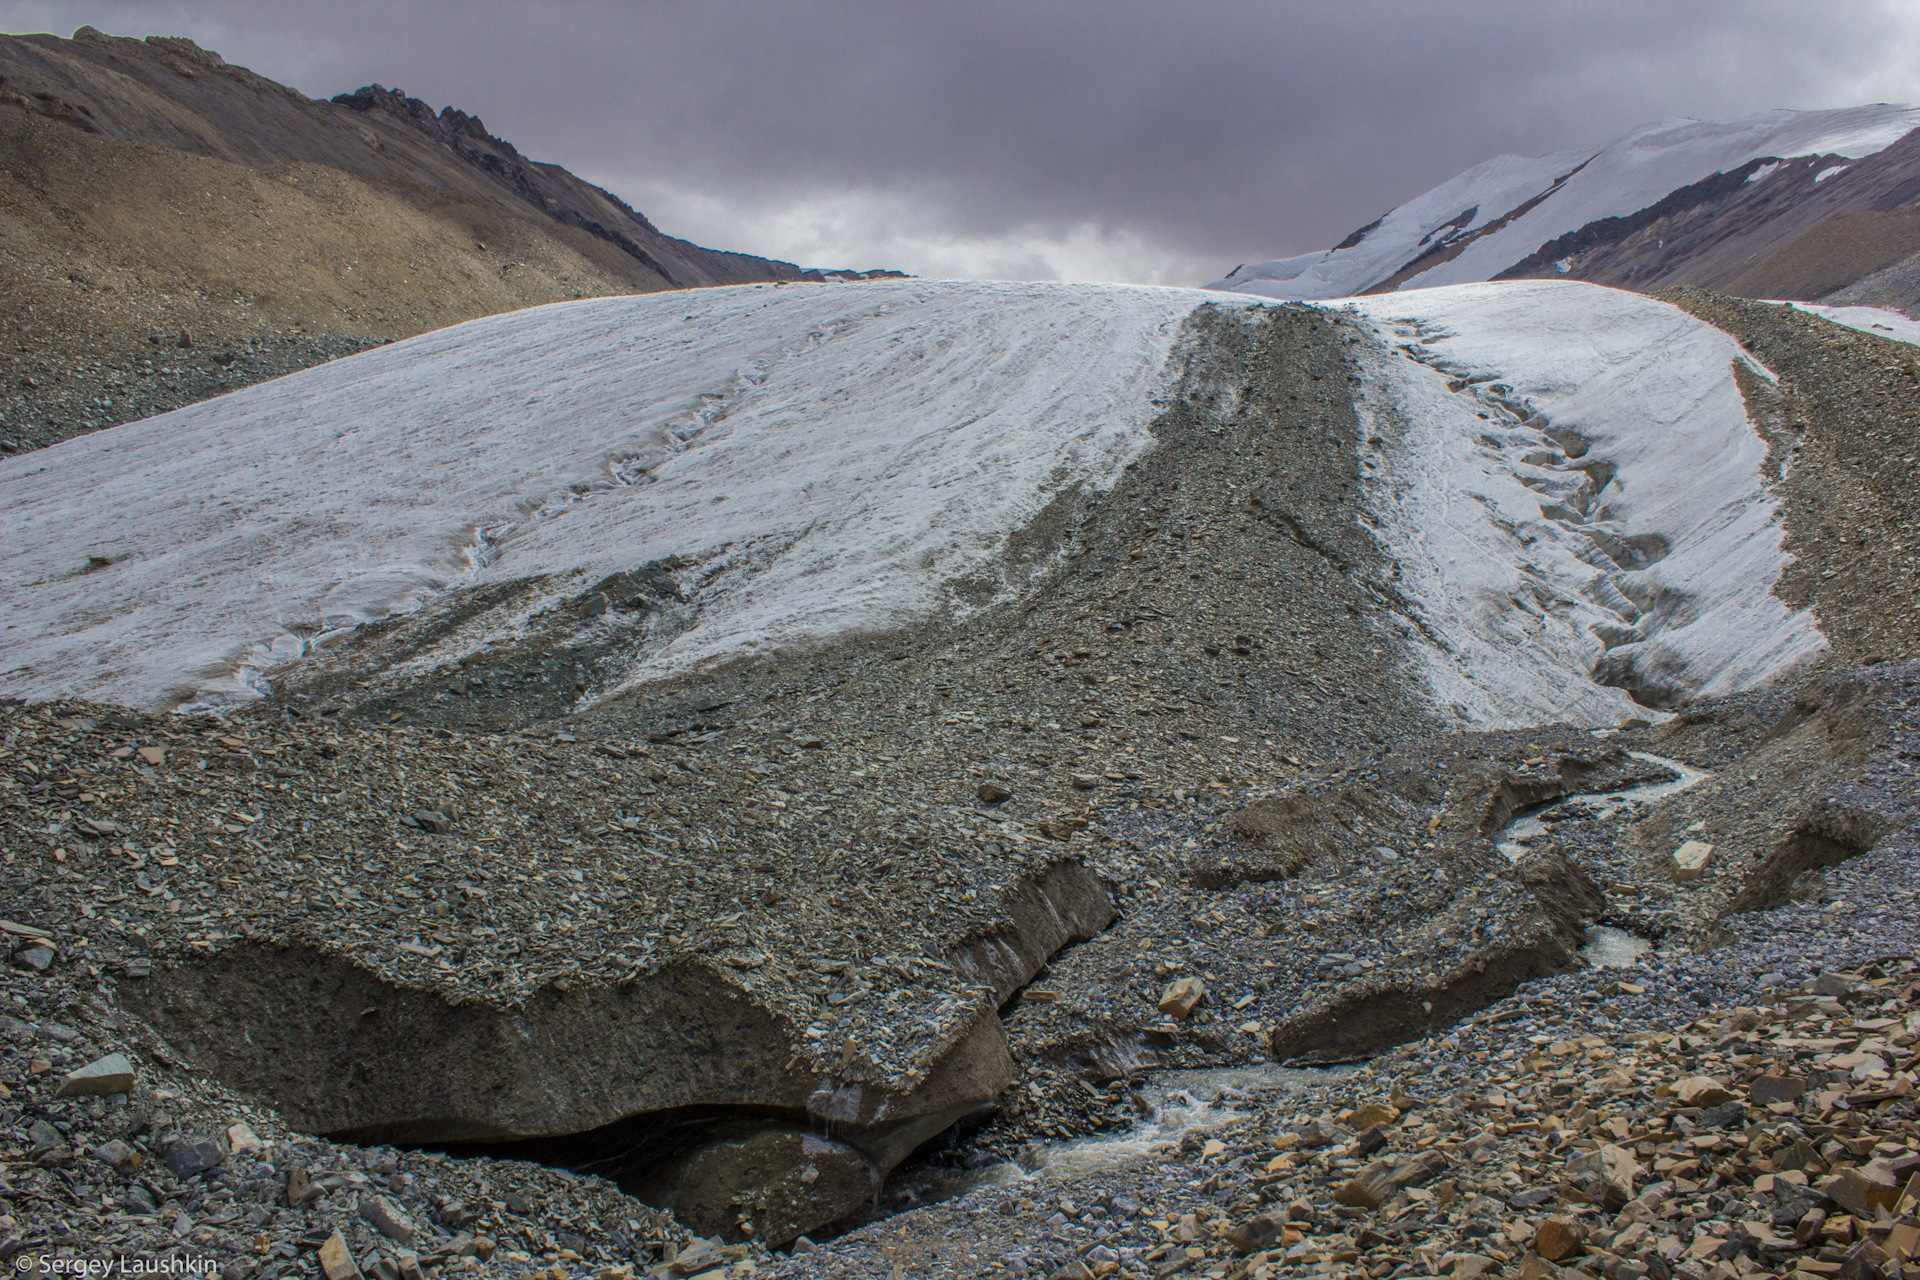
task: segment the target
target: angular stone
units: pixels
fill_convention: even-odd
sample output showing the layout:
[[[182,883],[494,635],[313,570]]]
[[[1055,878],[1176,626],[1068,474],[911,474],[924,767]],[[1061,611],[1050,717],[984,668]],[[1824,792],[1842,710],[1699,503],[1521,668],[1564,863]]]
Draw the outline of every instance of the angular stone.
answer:
[[[1351,1207],[1372,1210],[1377,1209],[1386,1201],[1380,1186],[1362,1177],[1355,1177],[1340,1185],[1333,1193],[1335,1203]]]
[[[1583,1242],[1586,1234],[1583,1226],[1570,1218],[1555,1215],[1542,1220],[1536,1228],[1532,1248],[1542,1258],[1556,1263],[1572,1254]]]
[[[364,1280],[359,1268],[354,1261],[342,1235],[336,1230],[319,1246],[316,1256],[323,1280]]]
[[[54,1097],[126,1094],[131,1092],[135,1084],[135,1074],[129,1059],[122,1053],[113,1053],[67,1074],[54,1093]]]
[[[264,1145],[248,1124],[242,1121],[229,1126],[226,1131],[228,1149],[230,1154],[261,1150]]]
[[[1801,1077],[1764,1075],[1753,1080],[1749,1090],[1750,1099],[1756,1105],[1766,1105],[1777,1102],[1791,1102],[1796,1100],[1805,1092],[1806,1082]]]
[[[1198,977],[1188,976],[1176,980],[1165,989],[1157,1006],[1161,1012],[1179,1018],[1187,1018],[1205,997],[1205,985]]]
[[[1865,1166],[1843,1170],[1820,1184],[1820,1188],[1836,1203],[1854,1215],[1870,1222],[1876,1219],[1876,1210],[1883,1208],[1891,1211],[1900,1200],[1900,1186],[1897,1178],[1885,1162],[1876,1161]]]
[[[1696,1076],[1680,1080],[1671,1087],[1672,1096],[1683,1106],[1704,1108],[1716,1106],[1733,1100],[1734,1095],[1722,1082],[1710,1076]]]
[[[377,1195],[361,1197],[358,1208],[359,1216],[383,1236],[404,1246],[413,1244],[420,1235],[420,1230],[389,1197]]]
[[[1268,1215],[1257,1215],[1229,1229],[1225,1237],[1229,1245],[1242,1255],[1273,1248],[1279,1241],[1284,1230],[1284,1223]]]
[[[115,1169],[124,1171],[137,1167],[140,1162],[140,1155],[125,1143],[117,1139],[105,1142],[95,1148],[92,1153],[95,1158]]]
[[[157,746],[143,746],[138,748],[138,754],[143,762],[151,766],[157,767],[164,764],[166,755],[165,749]]]
[[[1560,1267],[1534,1253],[1529,1252],[1522,1260],[1518,1272],[1519,1280],[1558,1280],[1565,1274]]]
[[[981,783],[976,789],[976,793],[981,802],[988,804],[999,804],[1011,798],[1012,794],[1011,790],[1005,786],[998,783],[989,781]]]
[[[38,1158],[42,1153],[63,1144],[62,1135],[53,1125],[45,1120],[35,1120],[28,1128],[28,1135],[32,1144],[29,1152],[30,1158]]]
[[[1631,1153],[1617,1145],[1607,1144],[1594,1151],[1576,1156],[1568,1161],[1568,1172],[1578,1181],[1591,1180],[1597,1193],[1594,1198],[1609,1212],[1617,1212],[1633,1198],[1634,1183],[1640,1171],[1640,1166]]]
[[[22,949],[14,954],[13,959],[16,966],[36,972],[44,973],[50,969],[56,957],[56,953],[49,947],[42,944],[36,944]]]
[[[1363,1130],[1379,1125],[1392,1124],[1400,1118],[1401,1113],[1399,1109],[1390,1105],[1375,1103],[1356,1108],[1347,1118],[1346,1123],[1356,1131]]]
[[[684,1277],[724,1265],[725,1259],[718,1246],[708,1239],[697,1238],[681,1251],[669,1267],[670,1274],[677,1277]]]
[[[312,1182],[309,1175],[305,1169],[296,1166],[288,1171],[286,1182],[286,1197],[289,1207],[298,1209],[306,1207],[321,1198],[324,1193],[321,1188]]]
[[[1900,1271],[1899,1266],[1883,1248],[1869,1241],[1862,1241],[1849,1252],[1840,1271],[1840,1280],[1884,1280]]]
[[[196,1176],[218,1166],[224,1161],[225,1154],[217,1142],[207,1139],[186,1144],[165,1156],[166,1163],[175,1176],[183,1179]]]
[[[1672,879],[1678,882],[1689,882],[1704,878],[1714,853],[1714,845],[1699,841],[1689,840],[1680,845],[1671,856],[1670,870]]]
[[[1335,1190],[1335,1201],[1352,1207],[1376,1209],[1403,1189],[1424,1185],[1440,1175],[1449,1166],[1446,1158],[1438,1152],[1428,1151],[1411,1158],[1376,1160]]]

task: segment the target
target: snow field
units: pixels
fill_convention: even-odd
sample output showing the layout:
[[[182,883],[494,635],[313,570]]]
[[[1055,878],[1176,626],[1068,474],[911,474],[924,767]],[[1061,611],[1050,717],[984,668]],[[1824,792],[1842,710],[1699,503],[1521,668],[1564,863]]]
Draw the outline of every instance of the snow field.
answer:
[[[1624,691],[1589,678],[1604,661],[1615,677],[1672,693],[1716,695],[1763,683],[1819,652],[1826,645],[1810,612],[1790,612],[1771,592],[1787,562],[1780,513],[1764,482],[1766,446],[1748,420],[1731,368],[1740,360],[1770,379],[1729,336],[1674,307],[1637,294],[1573,282],[1532,281],[1458,286],[1356,299],[1346,303],[1396,349],[1380,356],[1359,405],[1366,435],[1384,443],[1365,458],[1371,513],[1434,642],[1415,637],[1436,703],[1476,726],[1511,726],[1557,719],[1600,725],[1645,712]]]
[[[942,606],[941,584],[986,562],[1057,493],[1076,485],[1105,486],[1153,441],[1148,429],[1184,317],[1221,295],[1150,287],[905,282],[823,286],[746,286],[557,304],[470,322],[1,463],[0,692],[36,698],[72,695],[156,708],[257,697],[261,673],[360,623],[416,608],[452,588],[551,575],[553,600],[576,594],[606,575],[675,555],[750,563],[687,630],[628,677],[639,681],[726,656],[910,621]]]
[[[0,464],[0,693],[178,708],[257,698],[274,672],[367,621],[430,605],[458,588],[532,582],[532,599],[473,621],[411,664],[427,668],[522,633],[530,617],[616,573],[683,556],[702,581],[687,628],[637,649],[609,691],[735,659],[961,613],[948,584],[980,574],[1053,497],[1080,484],[1101,490],[1154,443],[1149,426],[1177,370],[1182,324],[1197,305],[1260,306],[1258,298],[1141,287],[907,282],[836,286],[751,286],[566,303],[471,322]],[[1357,315],[1383,342],[1364,351],[1359,399],[1365,496],[1355,509],[1397,564],[1395,589],[1420,624],[1404,629],[1436,705],[1470,726],[1608,722],[1643,713],[1624,686],[1669,696],[1722,693],[1768,681],[1824,647],[1812,615],[1788,611],[1771,592],[1787,559],[1760,438],[1747,420],[1732,370],[1745,356],[1731,338],[1674,308],[1636,294],[1559,281],[1458,286],[1324,304]]]

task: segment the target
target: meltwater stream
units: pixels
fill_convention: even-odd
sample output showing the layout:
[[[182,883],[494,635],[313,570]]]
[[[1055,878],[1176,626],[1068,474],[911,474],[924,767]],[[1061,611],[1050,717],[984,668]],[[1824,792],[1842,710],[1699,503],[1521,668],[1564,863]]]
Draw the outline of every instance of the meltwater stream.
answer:
[[[1136,1094],[1144,1113],[1140,1122],[1125,1132],[1094,1135],[1023,1147],[1020,1158],[966,1170],[909,1162],[889,1177],[875,1216],[959,1197],[983,1186],[1020,1184],[1039,1180],[1070,1181],[1113,1169],[1156,1152],[1177,1148],[1188,1136],[1220,1129],[1254,1110],[1259,1102],[1337,1079],[1354,1069],[1349,1067],[1305,1069],[1255,1065],[1155,1073],[1140,1078]]]
[[[1225,1126],[1254,1110],[1260,1101],[1335,1079],[1354,1068],[1299,1069],[1259,1064],[1236,1067],[1155,1073],[1141,1077],[1135,1093],[1143,1114],[1139,1123],[1127,1131],[1027,1146],[1018,1159],[972,1168],[954,1168],[923,1160],[910,1160],[894,1172],[870,1212],[841,1225],[848,1228],[864,1221],[961,1196],[982,1187],[1048,1180],[1068,1182],[1110,1170]],[[1707,771],[1637,750],[1629,756],[1671,771],[1671,778],[1609,792],[1571,794],[1513,820],[1494,837],[1499,850],[1512,861],[1524,857],[1555,821],[1578,814],[1588,818],[1632,817],[1631,808],[1652,805],[1711,776]],[[1613,927],[1589,927],[1582,953],[1593,966],[1631,966],[1652,947],[1650,942]]]
[[[1669,779],[1608,792],[1572,794],[1546,804],[1534,811],[1514,819],[1495,836],[1498,850],[1511,861],[1517,861],[1531,851],[1531,844],[1547,833],[1549,825],[1577,807],[1582,818],[1612,819],[1631,806],[1646,806],[1669,797],[1712,776],[1709,772],[1645,752],[1628,751],[1627,756],[1671,770],[1675,776]]]
[[[1551,823],[1577,815],[1586,819],[1632,818],[1639,816],[1635,811],[1665,799],[1712,776],[1708,773],[1677,761],[1644,752],[1629,751],[1631,757],[1672,771],[1673,778],[1608,792],[1571,794],[1549,803],[1528,814],[1516,818],[1494,837],[1498,850],[1512,862],[1528,855],[1534,842],[1547,834]],[[1596,925],[1586,929],[1582,954],[1593,967],[1631,967],[1652,948],[1652,942],[1616,928]]]

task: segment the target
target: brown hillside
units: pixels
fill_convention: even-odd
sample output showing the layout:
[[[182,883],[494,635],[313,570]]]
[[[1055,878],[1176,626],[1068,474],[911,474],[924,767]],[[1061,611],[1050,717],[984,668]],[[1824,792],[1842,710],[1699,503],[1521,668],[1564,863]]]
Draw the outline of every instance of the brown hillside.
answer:
[[[179,39],[114,39],[82,27],[75,39],[0,36],[0,287],[0,451],[14,452],[160,411],[365,347],[492,313],[566,299],[801,276],[790,264],[703,249],[665,236],[614,198],[557,167],[534,164],[459,111],[433,115],[417,100],[373,87],[341,103],[315,102]]]

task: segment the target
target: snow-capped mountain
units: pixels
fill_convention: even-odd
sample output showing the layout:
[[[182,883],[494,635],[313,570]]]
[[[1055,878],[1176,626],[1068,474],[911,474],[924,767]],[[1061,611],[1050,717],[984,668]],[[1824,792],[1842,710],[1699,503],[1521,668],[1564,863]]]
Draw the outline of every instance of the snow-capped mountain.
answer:
[[[1238,267],[1207,287],[1289,299],[1320,299],[1569,271],[1572,256],[1595,241],[1628,235],[1654,219],[1760,184],[1798,178],[1810,194],[1848,167],[1847,161],[1878,154],[1920,125],[1920,107],[1876,104],[1839,110],[1769,112],[1733,121],[1666,120],[1653,122],[1602,148],[1532,157],[1496,156],[1389,212],[1330,250]]]

